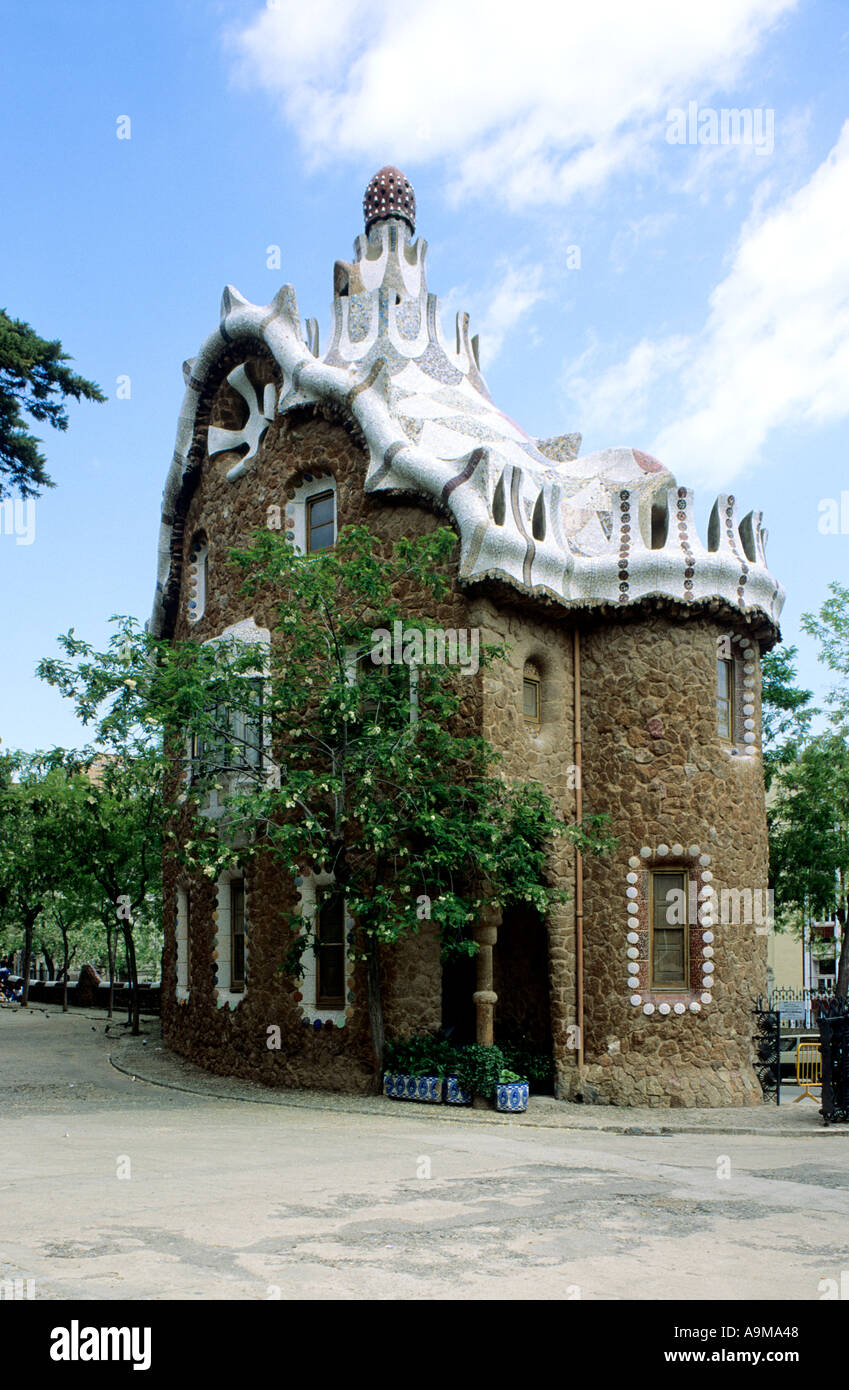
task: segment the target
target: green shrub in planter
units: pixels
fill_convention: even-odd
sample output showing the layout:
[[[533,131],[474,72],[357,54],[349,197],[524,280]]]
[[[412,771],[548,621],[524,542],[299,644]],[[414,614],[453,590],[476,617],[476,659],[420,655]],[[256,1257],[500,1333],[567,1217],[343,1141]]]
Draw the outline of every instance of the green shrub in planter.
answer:
[[[494,1095],[500,1074],[504,1067],[504,1059],[499,1047],[479,1044],[470,1044],[457,1050],[457,1060],[456,1073],[462,1090],[491,1100]]]
[[[384,1051],[384,1094],[398,1098],[423,1101],[430,1103],[440,1103],[442,1099],[443,1081],[453,1056],[453,1050],[445,1040],[432,1035],[421,1035],[387,1041]]]

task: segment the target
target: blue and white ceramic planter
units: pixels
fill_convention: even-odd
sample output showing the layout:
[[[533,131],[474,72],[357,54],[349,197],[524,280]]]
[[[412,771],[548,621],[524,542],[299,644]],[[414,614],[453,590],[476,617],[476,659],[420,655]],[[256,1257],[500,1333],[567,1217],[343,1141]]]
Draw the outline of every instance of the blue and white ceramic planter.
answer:
[[[384,1083],[383,1092],[387,1097],[417,1101],[425,1103],[441,1103],[442,1097],[443,1078],[436,1076],[421,1076],[398,1073],[384,1072]]]
[[[472,1095],[461,1088],[458,1078],[455,1076],[447,1076],[446,1081],[445,1103],[449,1104],[458,1105],[471,1105],[472,1101]]]
[[[418,1101],[428,1103],[442,1103],[443,1080],[441,1076],[428,1075],[415,1077],[417,1089],[415,1097]]]
[[[496,1109],[503,1112],[516,1113],[526,1111],[528,1102],[529,1086],[527,1081],[498,1083],[496,1087]]]

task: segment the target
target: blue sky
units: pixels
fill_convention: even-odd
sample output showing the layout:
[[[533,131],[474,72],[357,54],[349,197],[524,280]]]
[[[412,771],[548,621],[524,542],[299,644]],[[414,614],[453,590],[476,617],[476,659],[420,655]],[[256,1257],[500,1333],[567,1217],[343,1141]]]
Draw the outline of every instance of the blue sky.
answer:
[[[715,0],[704,8],[661,0],[507,4],[499,0],[424,0],[416,7],[362,0],[253,0],[43,1],[23,6],[0,0],[0,130],[5,208],[0,223],[1,305],[45,336],[61,338],[78,371],[100,382],[109,403],[72,406],[68,433],[43,433],[54,489],[38,500],[32,544],[0,534],[0,581],[5,599],[0,734],[6,747],[36,748],[81,741],[71,710],[32,673],[67,628],[100,645],[112,612],[149,616],[161,501],[183,390],[181,367],[217,323],[220,293],[229,282],[254,302],[267,303],[284,281],[294,283],[303,317],[317,317],[326,343],[334,259],[350,257],[365,184],[382,163],[399,163],[417,190],[418,233],[429,242],[429,287],[441,295],[450,337],[455,311],[467,308],[481,340],[483,370],[498,405],[538,438],[579,429],[584,451],[624,443],[655,453],[696,495],[704,523],[719,489],[765,513],[770,566],[789,591],[782,624],[785,641],[800,646],[802,681],[821,693],[829,683],[798,617],[821,604],[833,579],[849,582],[849,534],[820,534],[820,504],[849,490],[849,138],[846,73],[849,62],[849,12],[842,0]],[[752,127],[712,144],[710,112],[752,111]],[[674,112],[695,105],[704,143],[672,143]],[[280,246],[280,269],[268,269],[268,246]],[[116,396],[122,376],[130,377],[130,400]],[[120,117],[130,117],[130,139],[118,139]]]

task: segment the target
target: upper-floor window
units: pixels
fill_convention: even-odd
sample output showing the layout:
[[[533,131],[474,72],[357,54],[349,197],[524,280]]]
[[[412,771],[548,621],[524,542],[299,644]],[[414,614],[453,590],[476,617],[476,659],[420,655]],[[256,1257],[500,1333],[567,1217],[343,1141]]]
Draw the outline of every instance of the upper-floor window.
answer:
[[[392,723],[396,725],[406,722],[415,723],[419,714],[419,668],[414,664],[399,663],[375,664],[367,657],[362,664],[362,679],[357,681],[364,686],[359,705],[363,723],[367,725]],[[358,679],[355,666],[355,680]]]
[[[261,770],[263,766],[264,720],[264,682],[262,678],[249,678],[246,682],[245,705],[235,709],[231,709],[217,705],[211,711],[208,725],[203,733],[192,732],[190,747],[191,773],[193,778],[209,777],[229,772],[237,772],[252,769]]]
[[[522,706],[524,722],[532,729],[538,729],[541,722],[541,679],[539,671],[533,663],[527,662],[524,667],[523,676],[523,683]]]
[[[246,707],[231,711],[228,715],[230,746],[230,765],[240,769],[251,768],[260,769],[262,765],[264,722],[263,695],[265,682],[260,678],[250,678],[247,684],[249,702]]]
[[[721,657],[717,661],[717,729],[720,737],[731,742],[735,740],[735,660]]]
[[[336,542],[339,526],[335,478],[330,471],[306,472],[293,482],[285,507],[285,536],[298,554],[315,554],[333,547]]]
[[[332,490],[328,490],[309,498],[306,503],[306,553],[314,553],[332,547],[336,538],[335,497]]]
[[[688,989],[688,874],[682,869],[657,871],[651,873],[650,925],[650,988],[655,989]]]

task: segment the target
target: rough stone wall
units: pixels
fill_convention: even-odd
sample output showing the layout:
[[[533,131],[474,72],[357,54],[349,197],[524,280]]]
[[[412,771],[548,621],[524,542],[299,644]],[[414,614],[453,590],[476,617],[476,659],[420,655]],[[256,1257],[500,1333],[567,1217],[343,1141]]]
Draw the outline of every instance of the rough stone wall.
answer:
[[[724,889],[767,888],[767,844],[760,751],[734,753],[716,734],[716,639],[732,631],[727,624],[695,616],[685,623],[658,614],[633,623],[597,626],[583,638],[584,809],[609,812],[619,848],[608,860],[585,860],[585,1078],[562,1074],[561,1093],[615,1103],[661,1105],[759,1104],[762,1095],[751,1066],[752,1001],[765,986],[766,938],[754,924],[713,924],[712,960],[716,982],[704,1003],[699,964],[703,932],[697,925],[690,932],[691,990],[685,993],[652,993],[644,976],[639,1005],[631,1004],[627,933],[636,927],[637,953],[645,954],[648,934],[647,881],[649,868],[684,866],[700,888],[710,881],[718,897]],[[760,683],[757,669],[749,678],[754,687],[754,728],[760,729]],[[626,897],[628,872],[636,878],[636,896]],[[665,999],[670,1012],[659,1012]]]
[[[298,985],[278,970],[291,938],[279,914],[298,905],[292,878],[268,862],[256,862],[248,869],[246,889],[247,989],[237,1008],[217,1007],[213,980],[216,886],[203,879],[192,883],[192,986],[188,1002],[176,1003],[176,893],[179,873],[175,863],[165,860],[164,883],[163,1031],[169,1046],[212,1070],[275,1084],[336,1089],[365,1089],[371,1085],[372,1067],[363,966],[357,966],[348,982],[352,996],[345,1027],[305,1025],[299,1008]],[[204,461],[182,528],[182,584],[174,638],[204,641],[249,616],[261,627],[274,627],[274,613],[240,596],[238,573],[226,563],[230,548],[247,543],[254,529],[266,526],[269,506],[285,507],[305,474],[332,476],[336,484],[338,525],[368,523],[387,541],[431,532],[443,522],[414,501],[368,497],[364,491],[366,457],[342,425],[319,418],[304,418],[295,423],[278,420],[268,428],[257,457],[244,476],[229,482],[225,475],[239,457],[231,452]],[[441,970],[437,932],[425,921],[420,932],[382,955],[385,1023],[388,1036],[436,1030],[441,1024]],[[397,592],[410,614],[423,613],[446,627],[470,627],[467,599],[455,588],[440,604],[401,585]],[[207,595],[203,616],[191,622],[188,605],[192,589],[191,544],[198,531],[206,534],[209,553]],[[245,410],[240,399],[224,380],[209,403],[208,422],[221,428],[239,429]],[[469,731],[481,728],[480,678],[465,677],[460,719]],[[257,382],[269,379],[270,364],[260,360],[250,368]],[[268,1048],[268,1028],[274,1024],[281,1029],[281,1048]]]
[[[502,755],[500,774],[508,781],[538,781],[566,820],[575,819],[572,629],[558,613],[532,609],[506,597],[501,604],[482,595],[472,613],[481,630],[481,643],[505,645],[508,654],[485,672],[483,734]],[[553,1054],[560,1069],[575,1061],[571,1027],[575,1022],[575,854],[571,843],[562,838],[553,845],[548,864],[548,885],[566,891],[569,900],[551,906],[547,919],[549,980],[548,984]],[[533,662],[541,679],[541,717],[538,731],[524,722],[522,694],[525,665]],[[496,980],[500,971],[497,941],[493,953]],[[496,1003],[496,1034],[498,1038],[499,1017]]]

